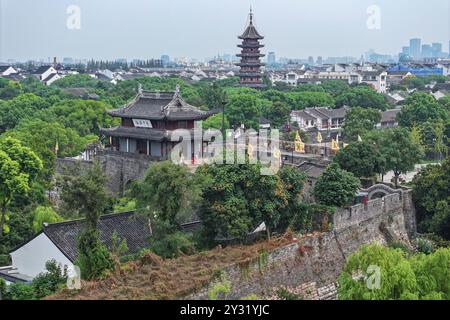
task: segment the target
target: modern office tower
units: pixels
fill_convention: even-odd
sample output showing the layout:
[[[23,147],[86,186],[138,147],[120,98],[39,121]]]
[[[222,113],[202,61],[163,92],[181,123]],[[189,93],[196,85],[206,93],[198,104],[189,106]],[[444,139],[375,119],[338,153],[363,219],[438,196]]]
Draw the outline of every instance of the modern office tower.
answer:
[[[410,55],[413,59],[417,60],[421,58],[421,39],[417,38],[416,38],[410,40]]]

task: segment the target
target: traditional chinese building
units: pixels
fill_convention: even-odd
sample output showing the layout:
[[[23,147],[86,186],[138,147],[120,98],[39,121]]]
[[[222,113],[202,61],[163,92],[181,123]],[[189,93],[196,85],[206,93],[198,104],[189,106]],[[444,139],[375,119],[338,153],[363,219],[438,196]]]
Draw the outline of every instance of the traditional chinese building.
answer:
[[[256,88],[263,87],[262,75],[261,68],[264,64],[259,60],[265,55],[259,50],[264,46],[259,41],[265,38],[259,34],[254,25],[252,11],[250,8],[249,22],[243,34],[237,38],[242,39],[242,44],[237,45],[242,49],[240,54],[236,55],[242,59],[237,65],[240,67],[240,71],[239,75],[240,79],[240,84],[243,86]]]
[[[170,159],[170,154],[175,145],[181,142],[178,140],[172,141],[172,135],[175,129],[186,129],[191,131],[193,138],[193,131],[197,121],[203,120],[209,117],[212,113],[201,110],[185,102],[181,97],[178,85],[175,92],[151,92],[140,89],[136,97],[128,104],[121,108],[107,111],[109,115],[121,118],[121,125],[117,127],[105,129],[101,129],[101,134],[109,138],[109,146],[110,150],[126,153],[146,155],[157,161]],[[194,148],[191,148],[192,154],[182,156],[187,160],[201,155],[194,155]],[[199,150],[203,150],[203,145]]]

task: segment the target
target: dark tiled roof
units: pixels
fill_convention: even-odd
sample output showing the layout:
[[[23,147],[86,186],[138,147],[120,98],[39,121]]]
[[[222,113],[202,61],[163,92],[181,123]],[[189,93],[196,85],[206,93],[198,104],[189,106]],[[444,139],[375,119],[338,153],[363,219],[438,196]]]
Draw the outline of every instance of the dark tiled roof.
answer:
[[[264,39],[264,37],[260,35],[253,24],[250,24],[241,36],[238,37],[241,39],[253,39],[257,40]]]
[[[14,73],[6,76],[2,76],[3,78],[14,81],[18,82],[24,80],[26,77],[18,73]]]
[[[387,110],[381,113],[381,121],[382,123],[387,122],[395,122],[397,114],[401,112],[401,109],[390,109],[392,110]]]
[[[147,241],[151,234],[147,219],[133,212],[105,215],[100,217],[98,225],[101,240],[110,250],[112,245],[112,237],[115,231],[119,238],[126,240],[129,251],[128,253],[134,253],[149,245]],[[77,246],[78,242],[78,238],[84,226],[84,219],[52,224],[45,227],[43,231],[50,239],[72,263],[76,260],[78,252]]]
[[[293,111],[292,112],[292,116],[299,117],[305,120],[316,120],[316,118],[310,115],[303,110],[295,110]]]
[[[37,74],[41,74],[45,73],[48,69],[52,67],[53,66],[42,66],[40,67],[32,73]]]
[[[349,107],[344,106],[345,107],[343,107],[336,109],[322,108],[318,108],[316,109],[324,113],[331,118],[345,118],[347,111],[348,113]]]
[[[250,19],[249,24],[242,35],[238,37],[241,39],[245,39],[260,40],[265,38],[259,34],[255,27],[253,23],[253,15],[254,14],[250,13]]]
[[[47,82],[56,76],[57,76],[57,73],[53,73],[51,74],[47,77],[47,78],[43,80],[43,82]]]
[[[12,66],[0,66],[0,72],[3,72],[10,68]]]
[[[297,167],[300,171],[301,171],[305,173],[305,175],[309,178],[316,179],[325,171],[326,167],[326,166],[313,163],[309,162],[304,162]]]
[[[181,97],[178,90],[174,92],[156,92],[142,91],[127,105],[121,108],[108,111],[109,115],[125,118],[132,118],[156,120],[168,119],[169,120],[198,120],[205,119],[212,114],[210,114],[186,103]]]
[[[101,129],[101,133],[105,135],[110,136],[128,138],[147,139],[153,141],[158,141],[160,142],[167,138],[168,138],[168,132],[165,130],[148,128],[128,127],[119,126],[119,127],[110,128],[106,129]]]

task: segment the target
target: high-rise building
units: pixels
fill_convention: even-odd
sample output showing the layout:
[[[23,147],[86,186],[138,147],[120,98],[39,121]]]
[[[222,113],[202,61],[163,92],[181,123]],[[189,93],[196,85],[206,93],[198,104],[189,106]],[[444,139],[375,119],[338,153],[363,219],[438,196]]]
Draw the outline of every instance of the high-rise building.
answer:
[[[421,58],[421,39],[417,38],[415,38],[410,40],[410,55],[412,58],[417,60]]]
[[[432,49],[431,45],[425,44],[423,46],[422,44],[421,54],[421,58],[430,58],[434,55],[432,53]]]
[[[404,55],[409,56],[410,54],[410,47],[408,46],[404,46],[402,49],[402,55]]]
[[[265,47],[259,41],[265,38],[257,32],[253,22],[253,14],[250,8],[249,19],[249,23],[244,32],[239,38],[242,40],[242,44],[237,45],[242,49],[240,54],[236,55],[242,59],[237,65],[240,67],[239,78],[240,76],[240,83],[242,86],[258,88],[263,87],[262,75],[261,68],[264,64],[259,60],[265,55],[260,52],[261,47]]]
[[[323,57],[322,56],[318,56],[317,61],[317,65],[322,66],[323,64]]]
[[[314,64],[314,59],[311,55],[308,59],[308,64],[311,66],[315,65]]]
[[[442,56],[442,44],[440,43],[432,43],[432,57],[437,58],[443,57]]]
[[[268,65],[272,66],[276,64],[276,56],[275,52],[269,52],[267,57],[267,61]]]
[[[170,57],[167,55],[161,55],[161,58],[160,59],[163,65],[163,66],[167,66],[170,62]]]

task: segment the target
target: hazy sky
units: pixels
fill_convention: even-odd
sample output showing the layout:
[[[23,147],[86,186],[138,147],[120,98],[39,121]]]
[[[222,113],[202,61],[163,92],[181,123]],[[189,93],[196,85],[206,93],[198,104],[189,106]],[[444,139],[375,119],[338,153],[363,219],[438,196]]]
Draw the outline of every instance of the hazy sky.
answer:
[[[201,59],[214,56],[218,53],[237,53],[237,35],[243,31],[251,4],[253,8],[257,27],[264,36],[265,52],[275,51],[278,57],[337,56],[358,56],[372,48],[381,53],[396,54],[413,37],[420,37],[427,43],[442,42],[447,52],[450,38],[450,17],[449,0],[226,0],[0,0],[1,7],[0,34],[0,60],[13,59],[23,60],[31,58],[63,57],[86,58],[150,58],[168,54],[172,57],[188,56]],[[376,4],[381,10],[381,29],[371,30],[367,26],[367,8]],[[68,15],[66,11],[69,5],[77,5],[80,9],[80,29],[67,29]]]

